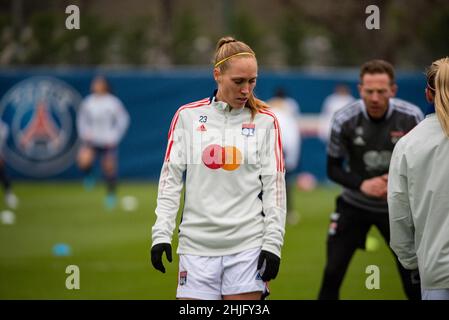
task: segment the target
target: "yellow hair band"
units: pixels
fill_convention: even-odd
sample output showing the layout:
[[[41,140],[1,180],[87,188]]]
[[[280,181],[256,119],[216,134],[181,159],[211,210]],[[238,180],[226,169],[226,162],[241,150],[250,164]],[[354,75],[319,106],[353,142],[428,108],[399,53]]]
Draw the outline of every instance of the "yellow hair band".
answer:
[[[237,53],[232,55],[228,57],[223,59],[216,63],[214,67],[218,67],[219,65],[232,58],[233,57],[243,55],[250,55],[255,57],[255,55],[253,53],[249,52],[239,52],[241,53]]]

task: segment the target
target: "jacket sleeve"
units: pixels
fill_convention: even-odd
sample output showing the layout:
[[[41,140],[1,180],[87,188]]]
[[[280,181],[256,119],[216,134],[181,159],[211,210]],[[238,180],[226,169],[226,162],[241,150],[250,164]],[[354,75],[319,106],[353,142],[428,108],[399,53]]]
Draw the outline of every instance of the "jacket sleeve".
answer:
[[[182,115],[179,110],[173,118],[168,135],[168,143],[159,181],[157,202],[157,206],[155,211],[157,218],[152,230],[152,246],[161,243],[171,243],[173,233],[176,223],[176,217],[179,209],[181,192],[183,187],[183,174],[186,169],[186,136],[182,119]]]
[[[87,100],[85,99],[82,103],[78,112],[77,119],[77,128],[78,134],[81,140],[85,141],[89,141],[92,137],[91,126],[91,122],[88,114],[87,107]]]
[[[8,125],[1,120],[0,121],[0,155],[2,152],[3,144],[5,143],[8,137],[9,133],[9,129]]]
[[[360,187],[363,181],[361,177],[352,171],[348,171],[343,168],[344,158],[335,158],[329,155],[327,157],[327,174],[330,179],[335,182],[347,188],[356,190],[360,190]]]
[[[282,150],[281,134],[276,117],[274,120],[266,134],[261,147],[261,153],[260,157],[261,165],[262,197],[265,227],[264,232],[262,250],[268,251],[281,257],[281,249],[283,242],[285,231],[286,209],[286,197],[285,174],[284,162]]]
[[[120,142],[129,126],[130,119],[129,114],[121,101],[117,98],[116,99],[116,119],[117,127],[115,141],[117,144]]]
[[[407,269],[414,269],[418,268],[414,237],[415,230],[410,206],[408,189],[407,168],[407,160],[404,151],[404,141],[401,139],[397,144],[393,152],[389,169],[388,190],[389,219],[390,223],[390,246],[397,256],[401,264]]]

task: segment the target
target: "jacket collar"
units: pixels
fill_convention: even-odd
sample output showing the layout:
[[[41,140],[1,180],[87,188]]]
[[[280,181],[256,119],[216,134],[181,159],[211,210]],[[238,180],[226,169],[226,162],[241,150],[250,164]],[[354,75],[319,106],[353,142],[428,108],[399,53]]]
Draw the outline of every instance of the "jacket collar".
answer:
[[[209,100],[212,107],[216,110],[222,113],[228,112],[232,115],[237,115],[242,113],[245,108],[246,107],[238,108],[234,108],[232,107],[228,104],[222,101],[217,101],[216,98],[216,94],[218,90],[215,90],[213,94],[210,98]]]

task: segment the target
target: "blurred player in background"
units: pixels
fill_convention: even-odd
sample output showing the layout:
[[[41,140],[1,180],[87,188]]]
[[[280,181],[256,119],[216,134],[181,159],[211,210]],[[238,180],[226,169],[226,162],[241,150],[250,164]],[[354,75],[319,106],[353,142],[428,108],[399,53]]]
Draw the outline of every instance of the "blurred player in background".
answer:
[[[287,96],[283,88],[278,88],[275,93],[275,94],[267,103],[271,110],[277,117],[281,129],[283,150],[285,162],[286,175],[285,175],[287,195],[287,222],[293,225],[299,223],[299,214],[296,210],[294,204],[294,196],[292,193],[296,185],[296,181],[294,174],[298,166],[300,160],[301,142],[300,130],[299,126],[300,110],[298,103],[294,99]]]
[[[334,93],[325,98],[323,103],[321,112],[320,117],[319,132],[319,136],[323,142],[327,143],[329,141],[331,126],[331,121],[334,114],[339,110],[346,106],[355,101],[355,98],[351,94],[350,88],[343,84],[338,84],[335,88]]]
[[[5,164],[3,156],[3,148],[8,136],[9,130],[7,124],[0,120],[0,178],[4,191],[4,196],[5,202],[8,207],[12,209],[16,209],[19,202],[17,196],[13,193],[12,188],[11,181],[6,172]]]
[[[171,262],[172,252],[171,243],[185,177],[185,202],[179,229],[179,240],[177,252],[179,256],[179,268],[177,298],[214,300],[261,299],[266,289],[266,282],[275,278],[279,270],[285,227],[285,181],[281,139],[277,119],[264,102],[255,98],[253,91],[256,85],[258,69],[255,53],[248,45],[231,37],[223,37],[217,43],[213,74],[218,87],[211,97],[182,106],[175,115],[170,128],[168,145],[159,183],[156,213],[157,219],[152,229],[151,262],[156,269],[165,272],[162,260],[163,252]]]
[[[343,191],[336,201],[336,211],[332,212],[327,241],[327,260],[318,299],[338,299],[340,287],[353,254],[357,248],[365,249],[366,237],[372,225],[376,226],[388,244],[390,240],[387,195],[387,186],[390,158],[396,142],[422,120],[423,114],[419,108],[407,102],[394,98],[397,91],[393,66],[387,62],[382,60],[372,60],[362,65],[360,72],[359,94],[361,98],[337,112],[333,118],[330,140],[327,149],[327,171],[330,179],[343,186]],[[406,294],[409,299],[420,299],[419,279],[416,273],[405,269],[396,260]]]
[[[427,79],[426,98],[430,103],[434,102],[436,113],[430,114],[416,127],[396,144],[391,161],[388,186],[388,201],[390,213],[391,247],[398,257],[402,265],[407,269],[414,270],[418,268],[421,279],[422,295],[422,300],[449,300],[449,187],[449,166],[447,165],[449,157],[449,57],[434,62],[427,71]]]
[[[105,200],[105,204],[108,209],[114,208],[117,202],[116,195],[117,161],[117,148],[127,129],[129,124],[129,116],[121,101],[115,96],[111,94],[109,85],[106,79],[102,76],[98,76],[94,78],[91,87],[92,93],[83,100],[78,114],[77,121],[78,132],[82,143],[78,155],[78,165],[85,175],[84,185],[87,189],[92,188],[95,181],[92,170],[92,168],[97,157],[101,158],[101,165],[107,186],[107,195]]]

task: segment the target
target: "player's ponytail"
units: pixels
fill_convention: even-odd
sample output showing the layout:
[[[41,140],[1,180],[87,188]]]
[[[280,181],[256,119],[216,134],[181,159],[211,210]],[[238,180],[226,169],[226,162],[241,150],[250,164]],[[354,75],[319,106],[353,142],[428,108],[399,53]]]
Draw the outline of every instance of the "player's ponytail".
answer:
[[[253,120],[255,116],[259,111],[259,110],[268,108],[268,106],[266,103],[259,99],[254,96],[254,92],[249,98],[246,104],[246,108],[247,106],[251,111],[252,118]]]
[[[219,68],[220,72],[224,72],[229,66],[229,59],[233,57],[240,56],[252,56],[256,58],[254,51],[245,43],[237,40],[230,36],[226,36],[221,38],[217,43],[216,50],[213,63],[215,68]],[[252,118],[257,114],[259,110],[267,108],[267,105],[262,101],[258,99],[252,93],[247,102],[245,107],[249,108],[251,112]]]
[[[435,109],[437,116],[445,134],[449,138],[449,57],[445,57],[447,58],[440,59],[432,63],[427,72],[427,84],[428,88],[432,93],[434,97]]]

